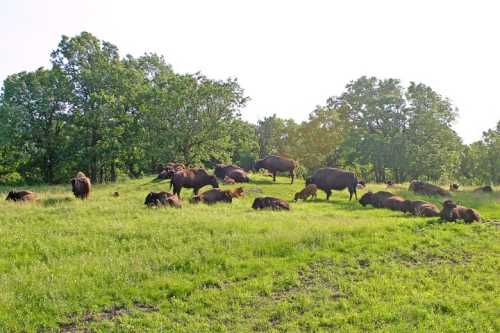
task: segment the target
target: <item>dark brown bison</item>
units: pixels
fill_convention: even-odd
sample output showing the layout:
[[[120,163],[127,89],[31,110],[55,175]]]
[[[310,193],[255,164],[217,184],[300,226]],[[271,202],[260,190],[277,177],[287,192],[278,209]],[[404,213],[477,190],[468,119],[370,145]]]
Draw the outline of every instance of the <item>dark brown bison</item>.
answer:
[[[299,192],[295,193],[294,200],[296,202],[300,199],[304,200],[304,201],[311,197],[314,199],[316,198],[317,194],[317,186],[314,184],[308,184],[310,185],[306,185],[306,187]]]
[[[273,210],[290,210],[289,203],[281,199],[270,197],[260,197],[255,199],[252,205],[253,210],[254,209],[262,209],[269,208]]]
[[[429,195],[450,196],[449,192],[435,185],[428,183],[423,182],[416,180],[414,180],[410,183],[409,190],[420,194]]]
[[[206,169],[194,168],[192,169],[184,170],[176,172],[173,176],[171,180],[171,188],[173,185],[173,191],[180,199],[180,193],[183,187],[186,188],[193,188],[194,192],[196,196],[201,188],[207,185],[212,185],[213,188],[218,188],[219,185],[215,176],[213,175],[209,175]]]
[[[231,165],[217,164],[214,170],[214,173],[218,178],[223,179],[227,177],[234,179],[236,183],[237,182],[240,183],[249,182],[250,180],[246,172],[240,167],[236,165]]]
[[[459,184],[453,183],[454,184],[450,184],[450,189],[449,187],[450,192],[454,192],[459,190]]]
[[[486,186],[480,187],[474,190],[474,192],[478,192],[491,193],[493,192],[493,188],[492,187],[488,185],[489,186]]]
[[[404,205],[405,199],[401,197],[397,196],[391,196],[382,201],[382,207],[397,211],[404,211]]]
[[[91,182],[89,178],[85,176],[86,175],[82,172],[78,172],[76,177],[71,179],[72,189],[73,192],[76,198],[85,199],[89,197],[91,190]]]
[[[480,220],[480,216],[478,212],[473,209],[462,206],[455,204],[452,200],[447,200],[443,202],[443,208],[440,214],[441,218],[446,221],[464,220],[464,222],[469,223]]]
[[[395,195],[391,193],[384,191],[379,191],[375,193],[374,193],[370,191],[366,193],[360,198],[359,202],[362,206],[371,205],[376,208],[383,208],[383,202],[387,199]]]
[[[161,191],[163,192],[151,192],[146,196],[144,204],[150,207],[154,206],[158,207],[163,206],[168,206],[177,208],[181,208],[183,206],[182,205],[178,197],[174,194],[167,192]]]
[[[306,179],[306,185],[315,184],[317,187],[325,192],[328,201],[332,193],[331,190],[342,190],[346,188],[348,189],[350,195],[349,200],[351,200],[353,193],[357,201],[357,194],[356,189],[358,184],[358,180],[354,173],[340,169],[336,168],[321,168],[315,172],[312,176]]]
[[[295,170],[298,164],[294,160],[279,156],[272,155],[263,159],[256,161],[254,167],[256,171],[261,169],[265,169],[272,173],[273,181],[276,181],[276,176],[277,172],[289,172],[291,179],[291,183],[293,184],[295,176]]]
[[[10,191],[7,196],[5,200],[16,201],[32,201],[36,200],[36,196],[34,192],[28,191]]]
[[[436,205],[425,201],[417,200],[405,200],[403,207],[403,211],[418,216],[432,217],[439,216],[440,212]]]
[[[185,165],[180,163],[170,162],[163,166],[161,171],[157,178],[162,180],[165,179],[171,179],[176,172],[181,171],[186,169]]]
[[[230,190],[224,190],[217,188],[206,191],[200,194],[194,196],[190,201],[192,203],[197,203],[202,202],[208,204],[213,204],[218,202],[222,202],[231,203],[233,198],[238,198],[243,196],[243,188],[239,188]]]

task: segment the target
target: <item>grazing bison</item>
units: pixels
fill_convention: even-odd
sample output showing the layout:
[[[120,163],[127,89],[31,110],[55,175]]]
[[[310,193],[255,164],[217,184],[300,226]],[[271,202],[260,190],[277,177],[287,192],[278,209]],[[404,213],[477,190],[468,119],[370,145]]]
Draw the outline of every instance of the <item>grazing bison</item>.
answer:
[[[317,194],[317,186],[314,184],[309,184],[303,189],[299,192],[295,193],[294,200],[296,203],[298,200],[299,199],[306,200],[310,197],[312,197],[314,199],[316,198]]]
[[[252,205],[252,208],[257,210],[258,209],[262,209],[269,208],[273,210],[290,210],[290,208],[288,202],[284,201],[284,200],[272,197],[260,197],[255,199]]]
[[[76,176],[76,177],[71,179],[72,189],[73,192],[76,198],[85,199],[89,197],[91,189],[91,182],[89,178],[85,176],[86,175],[82,172],[78,172]]]
[[[272,155],[257,161],[256,162],[254,167],[256,171],[261,169],[265,169],[272,173],[273,181],[276,181],[276,176],[277,172],[289,172],[291,179],[291,183],[293,184],[295,176],[295,170],[298,164],[294,160],[279,156]]]
[[[7,196],[5,200],[16,201],[32,201],[36,200],[36,196],[34,192],[28,191],[10,191]]]
[[[493,192],[493,188],[492,187],[488,185],[489,186],[486,186],[480,187],[474,190],[474,192],[478,192],[491,193]]]
[[[328,201],[332,193],[331,190],[342,190],[346,188],[348,189],[350,195],[349,200],[351,200],[353,193],[357,201],[357,196],[356,189],[358,184],[358,180],[354,173],[340,169],[336,168],[321,168],[315,172],[312,176],[306,179],[306,185],[315,184],[317,187],[325,192]]]
[[[461,206],[456,204],[452,200],[447,200],[443,202],[443,208],[440,214],[441,218],[446,221],[455,221],[460,219],[467,223],[471,223],[471,222],[480,220],[480,216],[478,212],[473,209]]]
[[[161,191],[163,192],[151,192],[146,196],[144,204],[150,207],[154,206],[158,207],[163,206],[169,206],[177,208],[181,208],[183,206],[182,205],[178,197],[174,194],[167,192]]]
[[[449,196],[449,192],[448,192],[441,188],[435,185],[423,182],[417,180],[413,180],[410,184],[409,189],[411,191],[422,194],[427,195],[432,195]]]
[[[449,190],[452,192],[458,191],[459,189],[459,184],[453,183],[454,184],[450,184],[450,186]]]
[[[359,201],[360,204],[365,207],[367,205],[371,205],[376,208],[383,208],[383,202],[387,199],[395,195],[393,194],[385,191],[381,191],[374,193],[370,191],[369,191],[362,196]]]
[[[212,185],[213,188],[218,188],[219,186],[216,177],[213,175],[209,175],[206,169],[194,168],[192,169],[184,170],[176,172],[173,176],[171,180],[171,188],[173,185],[173,191],[180,199],[180,193],[183,187],[186,188],[193,188],[194,192],[196,196],[201,188],[207,185]]]
[[[433,204],[425,201],[417,200],[405,200],[403,206],[403,210],[405,213],[408,212],[414,215],[419,216],[432,217],[439,216],[440,212],[438,208]]]
[[[227,177],[234,179],[235,182],[243,183],[245,182],[249,182],[250,180],[246,172],[240,167],[236,165],[231,165],[217,164],[214,170],[214,173],[218,178],[223,179]]]

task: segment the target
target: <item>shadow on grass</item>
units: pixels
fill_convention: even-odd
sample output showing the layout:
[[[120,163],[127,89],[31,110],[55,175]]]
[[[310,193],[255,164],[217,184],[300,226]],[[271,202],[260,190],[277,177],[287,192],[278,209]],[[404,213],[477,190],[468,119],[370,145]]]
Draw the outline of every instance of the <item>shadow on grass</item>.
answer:
[[[47,207],[56,205],[62,203],[66,203],[74,201],[75,199],[71,197],[51,197],[53,198],[49,198],[41,200],[43,206]]]

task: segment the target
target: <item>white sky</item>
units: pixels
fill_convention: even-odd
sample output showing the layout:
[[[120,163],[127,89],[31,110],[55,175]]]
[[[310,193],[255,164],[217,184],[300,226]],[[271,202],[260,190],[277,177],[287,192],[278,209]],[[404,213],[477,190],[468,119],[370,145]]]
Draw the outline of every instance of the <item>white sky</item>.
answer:
[[[56,48],[62,34],[73,36],[85,30],[118,46],[122,55],[129,53],[137,57],[147,51],[162,54],[178,72],[202,72],[212,78],[236,77],[252,100],[243,111],[243,117],[253,122],[265,116],[275,113],[282,117],[304,121],[316,105],[325,103],[327,97],[340,94],[348,82],[364,75],[386,78],[390,77],[425,83],[443,95],[449,97],[460,110],[460,117],[455,128],[467,144],[480,138],[483,131],[495,126],[500,117],[500,108],[496,101],[500,77],[500,1],[490,1],[346,1],[193,1],[57,0],[0,0],[0,31],[2,50],[0,54],[0,80],[13,73],[49,65],[49,52]]]

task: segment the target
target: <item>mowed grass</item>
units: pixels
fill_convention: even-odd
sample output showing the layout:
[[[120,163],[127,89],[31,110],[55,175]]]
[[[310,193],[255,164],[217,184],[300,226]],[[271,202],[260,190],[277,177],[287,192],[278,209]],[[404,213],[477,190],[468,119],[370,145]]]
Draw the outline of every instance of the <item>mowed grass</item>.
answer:
[[[303,180],[291,186],[288,178],[280,177],[275,185],[265,176],[253,176],[254,182],[242,186],[261,189],[263,193],[252,193],[232,203],[211,206],[188,204],[192,190],[183,189],[184,208],[147,209],[143,204],[145,195],[152,190],[168,190],[168,182],[153,182],[152,177],[115,184],[94,186],[90,201],[74,200],[69,186],[33,187],[41,199],[36,203],[14,203],[0,200],[0,332],[88,331],[107,332],[286,332],[310,331],[371,332],[500,332],[500,229],[494,221],[500,220],[500,194],[456,193],[454,199],[479,211],[486,223],[440,223],[437,218],[419,218],[383,209],[364,208],[355,201],[348,202],[348,191],[335,192],[329,203],[321,191],[316,201],[291,203],[291,212],[255,211],[250,207],[255,196],[268,195],[291,200],[295,192],[304,186]],[[391,190],[409,198],[417,198],[406,190]],[[367,189],[380,190],[386,186],[369,185]],[[110,195],[115,191],[121,192],[119,198]],[[424,198],[439,203],[440,198]],[[4,198],[8,188],[2,188]]]

